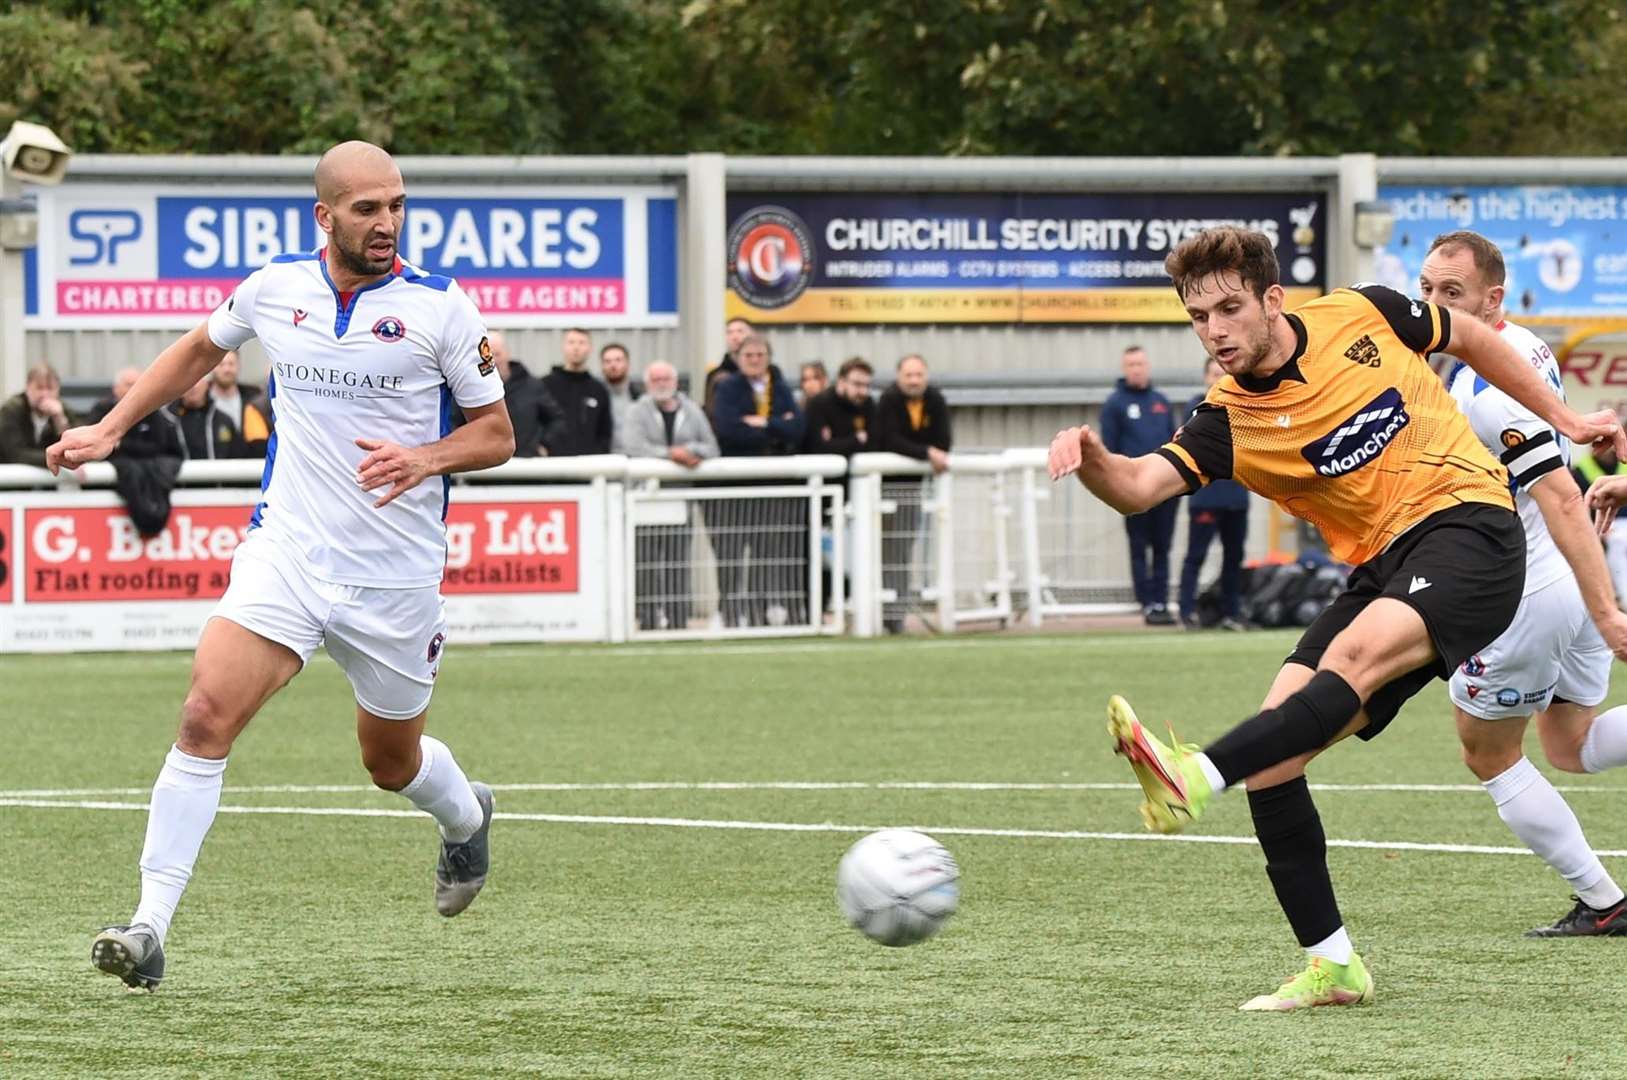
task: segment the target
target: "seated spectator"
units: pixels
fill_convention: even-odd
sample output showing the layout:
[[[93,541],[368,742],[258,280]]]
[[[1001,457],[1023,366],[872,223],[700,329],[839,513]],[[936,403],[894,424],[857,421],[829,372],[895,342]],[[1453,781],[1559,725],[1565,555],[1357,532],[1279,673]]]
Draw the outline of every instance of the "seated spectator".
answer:
[[[632,405],[625,420],[624,453],[636,457],[664,458],[690,469],[719,454],[718,443],[701,406],[679,391],[677,372],[672,365],[656,361],[645,372],[645,396]],[[693,526],[685,503],[684,521],[675,525],[637,525],[635,533],[635,606],[641,630],[682,629],[687,626],[692,610],[691,565]]]
[[[0,464],[22,464],[45,468],[45,452],[75,421],[61,401],[60,377],[48,363],[34,365],[27,373],[24,390],[0,406]]]
[[[825,364],[820,360],[807,361],[801,365],[799,379],[800,385],[798,398],[805,408],[807,404],[812,398],[825,391],[829,386],[829,376]]]
[[[239,384],[240,357],[234,349],[227,352],[209,377],[209,396],[215,407],[231,419],[241,437],[234,457],[264,457],[271,428],[266,417],[254,403],[262,393],[259,387]]]
[[[165,408],[166,417],[177,426],[188,460],[214,460],[245,457],[242,437],[235,423],[210,397],[210,378],[206,375],[186,391],[180,399]]]
[[[846,458],[869,449],[869,438],[875,427],[876,407],[871,397],[873,367],[861,357],[852,357],[839,367],[836,383],[809,399],[806,405],[806,429],[803,452],[840,454]]]
[[[714,500],[702,504],[719,569],[719,591],[723,601],[725,621],[734,625],[769,626],[803,623],[807,620],[808,502],[804,497]],[[770,456],[794,454],[803,442],[806,420],[787,383],[770,364],[770,347],[764,338],[754,335],[743,338],[736,355],[739,371],[717,382],[712,417],[723,456]]]

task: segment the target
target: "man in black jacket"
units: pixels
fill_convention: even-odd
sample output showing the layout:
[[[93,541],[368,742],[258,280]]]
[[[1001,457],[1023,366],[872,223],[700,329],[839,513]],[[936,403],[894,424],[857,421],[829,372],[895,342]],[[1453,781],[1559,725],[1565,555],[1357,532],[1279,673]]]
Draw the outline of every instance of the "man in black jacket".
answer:
[[[544,445],[549,456],[573,456],[611,453],[613,427],[608,388],[588,371],[587,363],[591,353],[591,338],[585,329],[573,328],[565,331],[562,341],[563,365],[557,365],[540,381],[559,406],[563,419],[555,436],[544,431]]]
[[[803,497],[715,500],[703,504],[717,562],[725,619],[738,626],[744,620],[753,626],[799,624],[807,619],[808,501]],[[755,335],[744,338],[736,354],[739,371],[718,382],[715,394],[713,420],[723,456],[777,456],[794,454],[803,442],[805,422],[790,387],[771,364],[768,341]]]
[[[840,454],[845,457],[870,449],[870,437],[875,428],[876,407],[871,397],[873,367],[861,357],[853,357],[841,364],[835,384],[806,400],[806,432],[803,445],[803,452]]]
[[[163,417],[175,425],[180,435],[187,460],[212,460],[233,459],[248,456],[238,428],[229,415],[210,397],[210,378],[205,376],[185,392],[181,398],[166,407]]]
[[[948,406],[941,392],[928,385],[929,374],[925,359],[914,353],[899,360],[893,385],[882,394],[877,407],[875,450],[899,454],[928,462],[935,474],[948,470],[952,435]],[[889,633],[901,633],[906,613],[915,604],[909,589],[915,545],[921,533],[924,486],[920,479],[892,479],[886,483],[897,509],[883,525],[882,542],[883,586],[894,593],[894,599],[883,607],[883,625]]]
[[[530,373],[523,363],[513,360],[505,338],[498,332],[490,331],[487,336],[492,358],[504,386],[506,408],[514,431],[515,443],[514,457],[548,456],[547,443],[562,439],[564,420],[562,411],[543,381]],[[460,427],[463,421],[460,411],[455,421]]]

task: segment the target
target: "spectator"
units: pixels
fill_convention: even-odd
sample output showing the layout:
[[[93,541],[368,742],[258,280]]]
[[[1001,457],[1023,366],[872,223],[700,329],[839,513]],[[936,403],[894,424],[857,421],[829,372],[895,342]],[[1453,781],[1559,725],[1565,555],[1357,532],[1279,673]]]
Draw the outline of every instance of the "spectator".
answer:
[[[240,436],[235,458],[264,457],[270,433],[270,424],[255,402],[263,395],[259,387],[239,384],[240,356],[235,350],[227,352],[210,376],[209,397],[217,409],[232,420]]]
[[[724,601],[724,618],[735,626],[744,621],[754,626],[805,622],[807,617],[808,507],[806,498],[711,500],[707,524],[719,564],[719,588]],[[770,363],[771,350],[766,339],[752,334],[741,341],[735,358],[740,370],[717,383],[712,418],[724,456],[771,456],[795,454],[804,437],[805,419],[788,385]]]
[[[1573,446],[1572,473],[1584,494],[1595,480],[1607,475],[1627,475],[1627,462],[1618,461],[1613,445],[1606,443],[1595,448]],[[1627,606],[1627,520],[1619,516],[1610,526],[1604,537],[1606,560],[1620,606]]]
[[[548,455],[547,442],[562,438],[563,412],[542,380],[531,374],[524,364],[513,359],[505,337],[500,333],[488,330],[487,339],[493,361],[504,386],[506,408],[509,414],[515,437],[515,457],[531,458]],[[461,426],[463,419],[460,409],[455,422]]]
[[[871,397],[873,367],[861,357],[853,357],[841,364],[835,384],[815,394],[805,402],[806,428],[803,450],[809,453],[831,453],[849,457],[869,448],[869,435],[875,428],[876,407]]]
[[[738,372],[737,353],[742,341],[756,332],[748,320],[739,317],[728,320],[725,329],[726,352],[721,361],[707,373],[704,385],[703,406],[709,417],[714,415],[715,396],[717,385],[724,379]]]
[[[612,449],[616,452],[621,452],[627,414],[630,408],[644,393],[644,386],[636,379],[632,378],[629,355],[626,347],[618,343],[608,343],[600,350],[601,373],[608,390],[612,424]]]
[[[105,417],[141,376],[142,368],[130,366],[120,369],[114,376],[109,395],[98,400],[94,405],[89,419],[91,423],[96,423]]]
[[[801,366],[800,373],[799,401],[805,409],[809,400],[829,388],[829,374],[822,360],[805,361]]]
[[[246,457],[241,434],[229,415],[210,396],[211,379],[206,375],[186,391],[180,399],[166,407],[167,418],[176,425],[188,460],[219,460]]]
[[[61,400],[59,376],[49,364],[41,363],[28,370],[24,390],[0,406],[0,464],[23,464],[45,468],[45,452],[74,421]]]
[[[545,446],[549,456],[573,456],[610,453],[612,445],[612,421],[609,393],[604,384],[588,372],[587,364],[591,351],[591,338],[585,329],[567,329],[562,338],[563,365],[556,365],[541,382],[561,409],[562,419],[554,434],[544,431]]]
[[[882,394],[876,410],[876,437],[874,450],[899,454],[928,462],[935,474],[948,470],[952,433],[947,403],[941,392],[929,385],[929,369],[924,359],[916,353],[904,356],[896,367],[894,384]],[[883,523],[882,542],[883,586],[894,593],[894,599],[883,607],[883,626],[890,634],[903,631],[905,615],[914,602],[911,590],[911,571],[922,524],[922,482],[916,479],[888,481],[888,488],[895,496],[896,511]]]
[[[1123,376],[1104,404],[1101,417],[1101,438],[1108,452],[1134,457],[1152,453],[1174,436],[1174,414],[1167,399],[1152,387],[1146,350],[1134,344],[1124,350],[1121,360]],[[1172,625],[1175,619],[1168,609],[1169,560],[1178,502],[1171,499],[1147,512],[1125,517],[1135,595],[1147,625]]]
[[[1248,526],[1249,494],[1236,480],[1214,480],[1190,495],[1188,539],[1179,586],[1180,619],[1184,628],[1193,629],[1201,625],[1197,615],[1196,596],[1199,575],[1211,543],[1218,531],[1222,547],[1222,561],[1220,579],[1222,609],[1221,628],[1240,631],[1245,628],[1240,616],[1242,563]],[[1204,379],[1206,387],[1213,387],[1225,375],[1217,360],[1207,356],[1204,365]],[[1183,414],[1183,422],[1188,421],[1207,395],[1199,393],[1189,402]]]
[[[690,469],[719,454],[719,445],[702,408],[678,390],[678,374],[672,365],[656,361],[645,372],[646,395],[633,404],[628,412],[623,442],[625,454],[635,457],[663,458]],[[691,564],[693,532],[688,503],[683,503],[684,518],[681,524],[643,525],[635,526],[635,606],[641,630],[684,629],[691,615]]]

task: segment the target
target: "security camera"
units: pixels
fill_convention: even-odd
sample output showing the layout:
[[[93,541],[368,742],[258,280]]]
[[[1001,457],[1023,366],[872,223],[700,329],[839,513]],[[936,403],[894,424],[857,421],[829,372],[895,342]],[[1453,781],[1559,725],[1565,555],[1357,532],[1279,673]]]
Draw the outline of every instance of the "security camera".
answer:
[[[60,183],[67,170],[72,152],[51,129],[39,124],[18,121],[13,123],[4,140],[0,144],[0,160],[6,173],[15,179],[32,183],[52,185]]]

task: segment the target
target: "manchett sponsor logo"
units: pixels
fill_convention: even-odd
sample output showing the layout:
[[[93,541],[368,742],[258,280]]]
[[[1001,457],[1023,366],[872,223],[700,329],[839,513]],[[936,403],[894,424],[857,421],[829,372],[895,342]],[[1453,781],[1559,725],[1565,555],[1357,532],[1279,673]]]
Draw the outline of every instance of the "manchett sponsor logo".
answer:
[[[1398,389],[1390,388],[1379,395],[1328,435],[1302,448],[1302,456],[1324,477],[1338,477],[1357,470],[1377,458],[1411,420]]]

